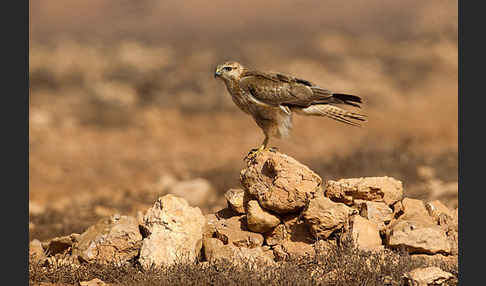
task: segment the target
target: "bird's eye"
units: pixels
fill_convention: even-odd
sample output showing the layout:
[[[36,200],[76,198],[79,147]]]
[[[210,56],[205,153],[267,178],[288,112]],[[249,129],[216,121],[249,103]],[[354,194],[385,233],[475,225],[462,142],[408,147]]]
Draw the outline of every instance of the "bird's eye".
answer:
[[[231,71],[232,69],[232,67],[227,66],[223,68],[225,71]]]

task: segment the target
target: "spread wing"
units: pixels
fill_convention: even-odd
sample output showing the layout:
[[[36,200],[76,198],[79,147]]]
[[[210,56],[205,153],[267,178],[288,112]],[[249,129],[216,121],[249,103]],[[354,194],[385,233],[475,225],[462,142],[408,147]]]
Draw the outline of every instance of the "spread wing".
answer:
[[[331,103],[338,104],[347,104],[359,107],[355,102],[361,103],[361,98],[351,95],[333,93],[329,90],[323,89],[306,80],[290,76],[277,73],[266,73],[255,71],[247,71],[240,77],[239,87],[252,96],[252,100],[258,104],[263,105],[276,107],[280,106],[305,107],[316,104],[327,104]]]

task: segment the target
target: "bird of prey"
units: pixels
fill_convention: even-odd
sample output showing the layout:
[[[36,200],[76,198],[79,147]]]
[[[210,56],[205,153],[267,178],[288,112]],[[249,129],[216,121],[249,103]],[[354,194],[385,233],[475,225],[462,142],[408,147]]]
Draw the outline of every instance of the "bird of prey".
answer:
[[[360,108],[361,98],[354,95],[333,92],[318,86],[310,81],[279,73],[263,72],[246,68],[238,62],[230,61],[217,65],[214,76],[223,80],[235,104],[244,112],[252,116],[265,135],[265,139],[260,147],[251,151],[257,153],[268,148],[269,137],[287,138],[292,127],[292,117],[293,113],[312,116],[324,116],[354,126],[362,126],[356,121],[365,121],[365,115],[352,112],[342,109],[337,105],[347,105]]]

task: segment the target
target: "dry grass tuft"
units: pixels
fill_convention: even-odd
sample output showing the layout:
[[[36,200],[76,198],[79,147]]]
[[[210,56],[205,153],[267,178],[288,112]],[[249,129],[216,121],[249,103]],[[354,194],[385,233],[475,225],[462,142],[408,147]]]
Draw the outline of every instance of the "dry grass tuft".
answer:
[[[457,276],[458,272],[458,266],[439,261],[432,262],[414,258],[405,253],[401,253],[394,251],[388,251],[382,254],[362,251],[344,245],[330,249],[325,253],[319,253],[316,257],[280,262],[274,266],[254,264],[245,264],[238,266],[221,261],[217,262],[192,264],[178,264],[168,267],[154,268],[144,272],[138,265],[115,266],[111,265],[83,265],[79,267],[64,266],[44,267],[31,263],[29,267],[30,280],[31,284],[43,282],[76,284],[78,282],[98,278],[108,283],[112,283],[116,285],[236,285],[403,285],[402,275],[418,267],[431,266],[437,266]],[[457,281],[448,285],[456,285]]]

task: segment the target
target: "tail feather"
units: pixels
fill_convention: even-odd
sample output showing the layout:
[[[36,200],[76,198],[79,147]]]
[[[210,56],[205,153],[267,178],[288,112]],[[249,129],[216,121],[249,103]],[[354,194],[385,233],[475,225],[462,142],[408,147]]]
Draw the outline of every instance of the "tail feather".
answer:
[[[317,104],[304,108],[300,108],[295,110],[297,113],[305,115],[324,116],[328,117],[337,121],[348,124],[354,126],[361,127],[360,123],[351,120],[366,121],[367,116],[365,115],[356,113],[345,110],[336,106],[328,104]]]
[[[358,96],[348,94],[336,93],[332,93],[331,91],[323,89],[315,86],[311,88],[314,94],[321,97],[315,100],[313,104],[324,104],[328,103],[339,104],[345,104],[360,108],[361,106],[358,104],[362,103],[362,99]]]

